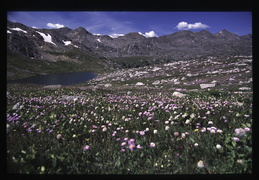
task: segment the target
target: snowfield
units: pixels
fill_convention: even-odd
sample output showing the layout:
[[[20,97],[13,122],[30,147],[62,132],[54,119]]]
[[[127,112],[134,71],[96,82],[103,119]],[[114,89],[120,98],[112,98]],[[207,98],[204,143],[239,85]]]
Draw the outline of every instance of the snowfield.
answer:
[[[11,30],[18,31],[22,32],[27,33],[27,31],[23,30],[20,28],[8,28]]]
[[[62,40],[63,43],[67,46],[71,44],[71,41],[66,41]]]
[[[56,45],[52,40],[52,38],[50,34],[45,35],[45,34],[38,31],[35,31],[38,33],[43,37],[44,41],[55,45],[56,47]]]

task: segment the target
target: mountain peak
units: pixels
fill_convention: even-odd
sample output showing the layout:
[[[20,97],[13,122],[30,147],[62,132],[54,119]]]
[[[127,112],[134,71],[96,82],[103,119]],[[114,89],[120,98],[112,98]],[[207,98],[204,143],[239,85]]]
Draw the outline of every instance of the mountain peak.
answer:
[[[49,55],[42,52],[50,51],[51,48],[53,52],[69,52],[72,48],[76,48],[86,54],[92,56],[101,57],[130,57],[137,56],[168,57],[179,60],[189,58],[201,57],[209,55],[222,55],[251,54],[251,49],[252,35],[243,36],[239,36],[224,29],[216,34],[212,34],[208,31],[204,30],[197,32],[189,31],[185,30],[162,36],[155,38],[149,38],[144,34],[137,32],[133,32],[126,34],[101,35],[97,36],[92,34],[82,27],[74,29],[70,29],[66,27],[58,29],[34,29],[18,23],[8,22],[7,25],[7,33],[8,39],[7,46],[9,51],[21,54],[30,57],[51,60],[56,59],[53,53]],[[44,33],[48,41],[46,41],[39,35],[38,31]],[[49,42],[53,42],[57,45],[55,46]]]
[[[146,38],[144,36],[137,32],[131,32],[123,36],[126,38],[136,39],[141,38],[141,39]]]
[[[197,33],[210,34],[212,34],[207,30],[202,30]]]
[[[217,33],[218,34],[226,35],[233,34],[235,33],[232,33],[225,29],[222,30]]]
[[[202,30],[196,33],[203,36],[213,36],[212,33],[206,30]]]
[[[224,38],[231,40],[236,40],[240,39],[239,36],[226,30],[227,29],[224,29],[215,34],[216,36]]]
[[[82,33],[91,34],[91,33],[87,31],[84,27],[79,27],[73,30],[77,32],[79,33]]]

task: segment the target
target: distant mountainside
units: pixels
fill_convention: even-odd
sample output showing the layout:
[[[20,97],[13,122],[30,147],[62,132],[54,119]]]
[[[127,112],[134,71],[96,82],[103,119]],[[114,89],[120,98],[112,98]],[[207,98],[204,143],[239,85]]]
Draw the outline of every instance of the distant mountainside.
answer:
[[[113,38],[107,35],[93,35],[84,28],[80,27],[74,30],[66,27],[58,29],[37,29],[29,27],[19,23],[15,23],[8,21],[7,24],[7,53],[22,56],[29,59],[37,59],[46,60],[51,62],[62,61],[79,63],[84,58],[91,57],[101,59],[103,60],[98,63],[109,65],[112,63],[123,65],[119,62],[123,60],[124,66],[127,66],[127,59],[133,60],[137,61],[132,57],[142,57],[136,60],[148,61],[151,60],[159,62],[165,60],[169,61],[174,60],[181,60],[198,58],[202,58],[208,56],[220,56],[243,55],[252,55],[252,35],[239,36],[226,30],[225,29],[215,34],[210,33],[209,31],[203,30],[199,32],[185,31],[179,31],[171,34],[158,37],[154,37],[148,38],[139,33],[134,32],[115,38]]]

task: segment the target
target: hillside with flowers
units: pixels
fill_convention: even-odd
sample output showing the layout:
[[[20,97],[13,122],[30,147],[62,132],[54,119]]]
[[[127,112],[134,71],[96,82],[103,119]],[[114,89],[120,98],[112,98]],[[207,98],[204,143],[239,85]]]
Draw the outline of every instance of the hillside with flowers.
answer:
[[[253,130],[252,71],[252,61],[251,56],[234,56],[226,58],[211,57],[202,61],[192,60],[158,64],[100,74],[97,78],[87,82],[71,86],[49,86],[29,84],[7,84],[7,110],[6,114],[7,124],[7,173],[64,174],[227,174],[252,173],[252,134]]]

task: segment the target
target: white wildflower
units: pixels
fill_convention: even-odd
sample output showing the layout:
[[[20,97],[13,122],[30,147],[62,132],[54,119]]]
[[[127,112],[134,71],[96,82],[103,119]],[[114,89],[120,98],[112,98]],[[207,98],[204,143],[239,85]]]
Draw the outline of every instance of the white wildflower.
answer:
[[[221,145],[217,144],[216,147],[217,149],[221,149],[223,147]]]
[[[204,168],[205,166],[204,167],[204,163],[201,159],[197,164],[198,168]]]

